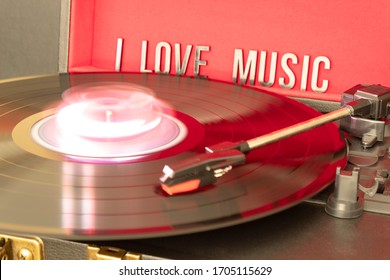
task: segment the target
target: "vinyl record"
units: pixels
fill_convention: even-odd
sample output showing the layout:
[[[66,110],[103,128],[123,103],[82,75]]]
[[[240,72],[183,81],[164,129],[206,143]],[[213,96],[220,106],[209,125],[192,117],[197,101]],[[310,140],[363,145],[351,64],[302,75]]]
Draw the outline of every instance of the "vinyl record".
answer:
[[[346,148],[335,124],[328,124],[253,151],[247,155],[247,163],[237,167],[219,179],[217,183],[194,192],[172,196],[166,195],[161,189],[159,182],[163,166],[204,152],[205,147],[225,141],[239,141],[249,139],[319,115],[316,111],[293,100],[256,89],[209,80],[159,75],[131,74],[117,74],[65,74],[10,81],[0,83],[0,231],[34,234],[76,240],[97,240],[142,238],[175,235],[209,230],[233,225],[270,215],[290,207],[319,192],[333,181],[337,166],[344,166],[346,159]],[[172,114],[167,120],[175,132],[169,132],[164,126],[145,139],[163,139],[162,149],[149,148],[144,152],[139,149],[133,154],[125,149],[145,142],[141,136],[129,137],[122,148],[113,150],[113,155],[78,154],[46,146],[38,141],[34,135],[46,134],[49,142],[57,137],[57,132],[51,133],[50,124],[45,128],[39,125],[40,121],[51,116],[69,89],[92,85],[101,83],[111,85],[127,83],[151,89],[159,100],[167,105]],[[70,139],[64,139],[68,147],[77,147],[79,143]],[[77,119],[72,121],[77,125]]]

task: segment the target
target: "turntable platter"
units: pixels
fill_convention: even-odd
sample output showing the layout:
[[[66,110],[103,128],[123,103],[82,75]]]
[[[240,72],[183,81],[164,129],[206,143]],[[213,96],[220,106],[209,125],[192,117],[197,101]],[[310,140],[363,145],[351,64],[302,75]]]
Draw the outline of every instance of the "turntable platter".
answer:
[[[316,111],[293,100],[256,89],[207,80],[159,75],[129,74],[61,74],[0,83],[0,231],[34,234],[76,240],[89,240],[126,239],[165,236],[204,231],[233,225],[260,218],[286,209],[319,192],[333,181],[337,166],[343,166],[346,161],[346,148],[336,125],[328,124],[248,153],[247,164],[235,168],[215,184],[195,192],[169,197],[160,189],[159,180],[164,165],[204,152],[204,147],[224,141],[239,141],[249,139],[319,115]],[[68,88],[90,83],[132,83],[149,88],[155,92],[157,98],[172,106],[175,119],[182,123],[186,132],[180,141],[163,149],[128,157],[111,157],[105,161],[86,160],[46,147],[35,141],[31,135],[31,128],[57,106],[62,99],[62,93]],[[159,130],[159,136],[164,136],[164,130]]]

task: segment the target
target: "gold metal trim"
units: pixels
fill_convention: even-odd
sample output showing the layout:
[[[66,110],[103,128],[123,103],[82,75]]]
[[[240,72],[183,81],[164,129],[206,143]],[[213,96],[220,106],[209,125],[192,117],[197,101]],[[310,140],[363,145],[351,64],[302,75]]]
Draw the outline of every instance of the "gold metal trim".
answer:
[[[40,260],[44,259],[44,247],[43,242],[40,238],[36,237],[29,237],[13,236],[2,234],[0,234],[0,260]]]
[[[140,260],[142,259],[142,255],[140,254],[129,252],[125,250],[113,247],[107,247],[105,246],[101,247],[94,245],[89,245],[88,248],[88,259],[91,260]]]

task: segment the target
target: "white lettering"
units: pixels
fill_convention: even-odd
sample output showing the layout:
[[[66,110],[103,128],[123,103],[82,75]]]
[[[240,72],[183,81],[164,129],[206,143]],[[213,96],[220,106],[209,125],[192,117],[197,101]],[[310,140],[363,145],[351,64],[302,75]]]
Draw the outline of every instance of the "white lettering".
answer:
[[[270,66],[270,70],[268,82],[265,82],[265,74],[266,58],[267,54],[266,51],[261,51],[260,63],[259,74],[259,82],[261,85],[270,87],[274,85],[276,73],[277,57],[278,56],[277,52],[272,52]]]
[[[194,76],[199,78],[200,74],[200,66],[204,66],[207,65],[207,61],[205,60],[201,60],[201,52],[210,50],[210,47],[208,46],[196,46],[195,51],[194,71]]]
[[[147,69],[146,70],[147,61],[147,57],[148,41],[144,40],[142,41],[141,54],[141,59],[140,72],[143,73],[151,73],[152,71],[153,70]]]
[[[324,69],[329,70],[330,68],[330,59],[324,56],[320,56],[316,58],[315,57],[313,64],[312,78],[311,85],[312,90],[316,92],[324,92],[327,90],[329,83],[329,81],[327,80],[323,80],[322,86],[318,86],[318,82],[319,68],[320,63],[323,63],[324,65]]]
[[[120,72],[121,68],[122,58],[123,40],[123,38],[118,38],[117,41],[116,57],[115,62],[115,70],[116,72]]]
[[[260,54],[258,72],[258,82],[260,85],[269,87],[274,86],[277,75],[279,75],[278,79],[278,83],[281,88],[292,89],[296,83],[296,78],[300,79],[299,89],[303,91],[307,91],[310,70],[312,66],[311,75],[311,90],[318,92],[324,92],[328,89],[329,81],[325,80],[319,81],[319,73],[321,65],[323,64],[323,69],[328,70],[330,69],[330,59],[324,56],[317,56],[311,65],[311,55],[304,55],[300,63],[298,56],[292,53],[284,53],[279,62],[278,59],[279,54],[276,52],[271,52],[271,58],[267,61],[268,51],[261,51]],[[243,49],[235,49],[234,54],[232,77],[232,81],[235,83],[246,84],[248,81],[252,85],[256,84],[254,78],[257,68],[257,61],[258,51],[254,50],[250,50],[245,62],[244,58]],[[268,82],[266,79],[267,67],[269,69]],[[281,70],[277,73],[277,67],[281,65]],[[296,72],[300,70],[302,72]]]
[[[257,59],[257,51],[251,50],[249,52],[246,65],[244,70],[243,54],[243,50],[241,49],[236,49],[235,52],[234,56],[233,71],[233,82],[237,82],[238,75],[237,75],[239,71],[240,81],[241,84],[245,84],[247,80],[249,73],[250,84],[254,86],[255,79],[255,75]]]
[[[159,42],[156,46],[155,66],[155,72],[158,73],[169,74],[170,70],[171,56],[171,47],[169,43],[165,42]],[[165,57],[164,70],[161,70],[161,58],[163,50],[164,50],[165,54]]]
[[[190,55],[192,49],[192,45],[187,45],[183,60],[183,63],[181,63],[181,55],[180,44],[176,43],[175,46],[175,59],[176,71],[176,75],[184,75],[186,72]]]
[[[305,91],[306,91],[307,87],[308,72],[309,68],[310,56],[306,55],[305,54],[303,61],[302,71],[301,80],[300,90]]]
[[[291,53],[287,53],[283,55],[281,63],[282,69],[284,70],[288,77],[289,81],[288,83],[285,83],[285,81],[284,77],[280,77],[279,80],[279,85],[283,88],[290,89],[294,87],[295,83],[295,76],[293,72],[290,67],[289,68],[288,61],[291,60],[293,65],[298,63],[298,59],[296,55]]]

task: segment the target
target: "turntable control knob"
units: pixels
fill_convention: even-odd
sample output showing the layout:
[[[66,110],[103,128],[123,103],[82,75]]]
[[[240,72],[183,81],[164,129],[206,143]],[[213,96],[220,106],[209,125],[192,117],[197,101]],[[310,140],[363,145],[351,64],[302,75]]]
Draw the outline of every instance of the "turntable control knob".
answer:
[[[362,214],[363,210],[358,194],[359,188],[359,168],[354,168],[353,171],[341,171],[341,167],[338,167],[336,173],[336,177],[334,193],[330,195],[326,204],[325,211],[330,215],[338,218],[342,218],[346,219],[351,218],[357,218]]]

